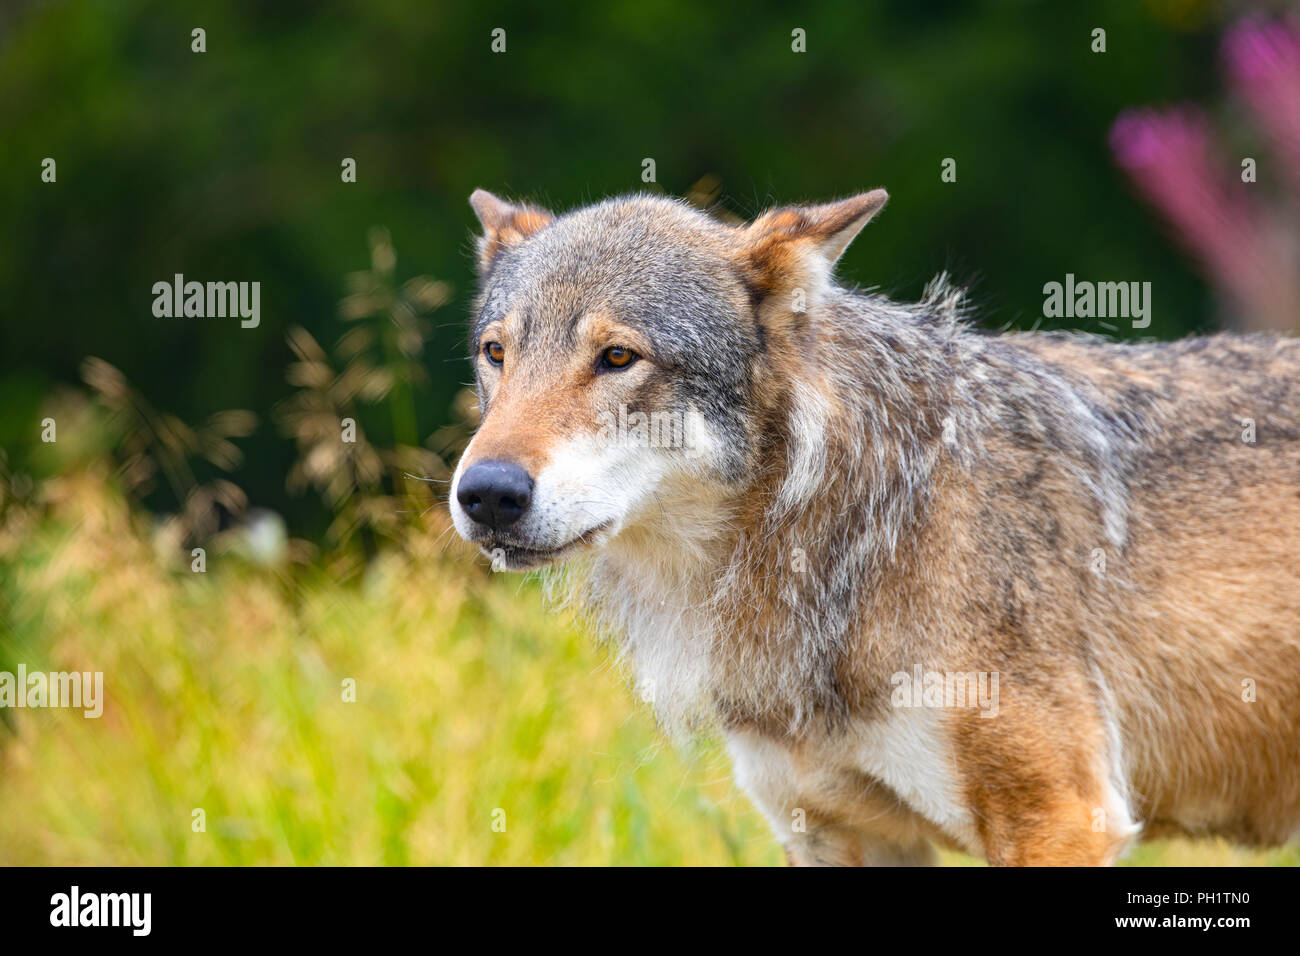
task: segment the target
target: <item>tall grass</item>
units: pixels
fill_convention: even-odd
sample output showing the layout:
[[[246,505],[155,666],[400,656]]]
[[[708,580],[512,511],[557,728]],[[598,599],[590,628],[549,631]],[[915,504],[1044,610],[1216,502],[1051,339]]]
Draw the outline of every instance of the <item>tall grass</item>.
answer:
[[[47,520],[7,547],[0,657],[37,667],[104,671],[107,703],[98,721],[69,710],[12,710],[13,733],[0,730],[0,864],[680,864],[776,862],[780,855],[761,821],[727,782],[728,768],[715,749],[666,746],[603,658],[565,617],[543,614],[534,588],[441,555],[436,525],[373,562],[358,585],[343,587],[324,577],[295,581],[216,553],[203,574],[166,566],[156,558],[132,515],[101,477],[87,473],[60,482]],[[355,680],[355,703],[343,700],[346,679]],[[206,830],[195,833],[195,809],[204,810]]]
[[[444,555],[441,518],[371,563],[360,582],[342,587],[321,572],[279,573],[252,566],[231,553],[213,553],[203,574],[158,559],[136,518],[102,475],[92,470],[56,482],[45,518],[18,538],[0,536],[0,602],[7,611],[0,637],[0,659],[60,670],[103,670],[107,702],[97,721],[70,710],[10,710],[11,730],[0,729],[0,864],[774,864],[782,855],[761,820],[729,781],[729,766],[715,746],[667,744],[598,649],[566,617],[545,613],[537,589],[513,576],[487,574],[455,545]],[[1296,853],[1252,854],[1215,844],[1175,844],[1138,850],[1133,863],[1297,863]],[[355,681],[355,703],[343,700],[347,679]],[[196,809],[204,811],[204,830],[195,832]]]

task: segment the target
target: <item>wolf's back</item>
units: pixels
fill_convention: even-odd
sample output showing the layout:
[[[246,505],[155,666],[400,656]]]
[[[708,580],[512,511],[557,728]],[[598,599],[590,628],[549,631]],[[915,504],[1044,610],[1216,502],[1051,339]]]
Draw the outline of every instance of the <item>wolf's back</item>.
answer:
[[[1091,550],[1085,537],[1075,548],[1089,551],[1084,589],[1052,598],[1073,608],[1082,646],[1093,661],[1099,691],[1114,699],[1112,721],[1122,739],[1135,801],[1151,831],[1219,832],[1249,842],[1271,843],[1284,839],[1300,825],[1300,340],[1282,336],[1218,336],[1128,347],[1075,336],[1019,336],[1003,341],[1071,382],[1081,401],[1074,414],[1099,423],[1113,461],[1076,463],[1084,475],[1114,474],[1124,526],[1117,540],[1097,528]],[[1070,504],[1058,501],[1045,506],[1068,515]]]

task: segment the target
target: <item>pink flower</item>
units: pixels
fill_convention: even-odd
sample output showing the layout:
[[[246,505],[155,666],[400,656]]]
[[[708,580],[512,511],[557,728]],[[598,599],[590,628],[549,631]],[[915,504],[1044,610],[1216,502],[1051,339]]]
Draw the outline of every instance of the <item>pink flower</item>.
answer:
[[[1300,30],[1292,23],[1246,20],[1236,25],[1224,36],[1222,54],[1228,75],[1238,93],[1256,115],[1261,125],[1272,141],[1283,164],[1282,172],[1300,187]]]
[[[1212,159],[1208,123],[1203,113],[1193,106],[1182,106],[1162,112],[1151,109],[1125,111],[1113,124],[1110,136],[1112,151],[1150,203],[1157,207],[1173,225],[1178,239],[1225,283],[1235,288],[1252,281],[1255,268],[1251,252],[1252,214],[1244,196],[1232,196],[1225,186],[1229,173]]]
[[[1206,152],[1209,139],[1208,124],[1204,116],[1196,107],[1189,105],[1163,112],[1152,109],[1135,109],[1124,112],[1116,120],[1111,129],[1110,140],[1112,149],[1121,164],[1133,170],[1145,167],[1167,165],[1188,154],[1203,157]]]
[[[1211,280],[1225,291],[1249,317],[1249,325],[1274,326],[1282,315],[1292,322],[1294,270],[1272,219],[1255,203],[1240,180],[1238,166],[1216,158],[1207,117],[1194,106],[1186,105],[1162,111],[1146,108],[1126,111],[1117,118],[1109,134],[1112,152],[1148,202],[1155,206],[1171,225],[1176,239],[1204,266]]]
[[[1245,20],[1232,27],[1223,38],[1221,50],[1231,76],[1238,82],[1249,83],[1258,82],[1272,84],[1276,77],[1295,76],[1300,69],[1300,35],[1288,24],[1281,22],[1272,23],[1256,20]]]

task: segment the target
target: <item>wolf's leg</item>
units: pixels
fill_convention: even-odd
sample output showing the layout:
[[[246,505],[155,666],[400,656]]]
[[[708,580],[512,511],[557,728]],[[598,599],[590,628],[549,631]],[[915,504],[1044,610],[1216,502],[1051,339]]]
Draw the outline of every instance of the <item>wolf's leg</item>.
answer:
[[[1021,709],[1005,707],[997,717],[988,721],[965,713],[952,717],[954,747],[967,799],[988,862],[993,865],[1034,866],[1097,866],[1113,864],[1139,829],[1119,781],[1117,743],[1092,705],[1064,704],[1059,700]]]

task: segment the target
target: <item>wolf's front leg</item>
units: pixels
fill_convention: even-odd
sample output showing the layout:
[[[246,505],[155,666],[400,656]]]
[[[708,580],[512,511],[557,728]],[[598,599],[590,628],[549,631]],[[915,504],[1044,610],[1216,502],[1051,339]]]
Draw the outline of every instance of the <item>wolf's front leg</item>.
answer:
[[[1005,701],[997,718],[986,720],[969,713],[954,715],[949,724],[952,744],[967,803],[987,860],[992,865],[1029,866],[1103,866],[1113,864],[1140,830],[1120,785],[1117,745],[1092,701],[1078,698],[1070,700],[1013,701],[1009,707]]]

